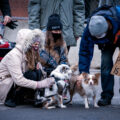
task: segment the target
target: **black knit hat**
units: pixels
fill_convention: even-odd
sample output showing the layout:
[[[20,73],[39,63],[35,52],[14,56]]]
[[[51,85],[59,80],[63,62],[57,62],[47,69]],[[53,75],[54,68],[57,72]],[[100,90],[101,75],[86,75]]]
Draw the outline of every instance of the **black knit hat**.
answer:
[[[47,26],[47,30],[51,31],[52,30],[62,30],[62,26],[63,28],[61,21],[60,20],[60,16],[57,14],[51,14],[53,15],[49,16]]]

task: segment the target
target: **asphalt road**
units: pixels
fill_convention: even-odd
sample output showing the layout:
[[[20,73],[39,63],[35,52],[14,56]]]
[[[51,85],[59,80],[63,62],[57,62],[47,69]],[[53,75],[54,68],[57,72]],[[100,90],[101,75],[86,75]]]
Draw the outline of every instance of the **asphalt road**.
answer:
[[[75,104],[71,105],[68,105],[68,107],[64,109],[57,108],[55,109],[48,110],[39,108],[35,108],[32,106],[21,106],[14,108],[9,108],[2,106],[0,106],[4,108],[1,110],[0,111],[0,120],[120,120],[120,105],[112,105],[105,107],[95,108],[92,106],[90,106],[90,109],[85,109],[83,104]]]

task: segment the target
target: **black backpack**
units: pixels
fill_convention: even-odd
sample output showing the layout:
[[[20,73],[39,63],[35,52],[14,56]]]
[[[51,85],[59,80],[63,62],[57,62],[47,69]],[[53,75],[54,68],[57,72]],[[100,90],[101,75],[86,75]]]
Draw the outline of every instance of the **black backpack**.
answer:
[[[92,16],[97,15],[107,15],[113,18],[117,21],[120,22],[120,6],[115,6],[115,7],[107,5],[104,5],[98,8],[93,12],[89,18],[88,22]]]

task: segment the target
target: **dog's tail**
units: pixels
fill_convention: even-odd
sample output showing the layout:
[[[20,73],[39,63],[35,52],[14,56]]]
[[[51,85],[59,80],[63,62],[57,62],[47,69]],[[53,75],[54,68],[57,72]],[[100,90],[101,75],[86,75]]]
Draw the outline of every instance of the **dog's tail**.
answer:
[[[73,65],[70,67],[73,72],[77,71],[78,67],[78,64],[74,65]]]

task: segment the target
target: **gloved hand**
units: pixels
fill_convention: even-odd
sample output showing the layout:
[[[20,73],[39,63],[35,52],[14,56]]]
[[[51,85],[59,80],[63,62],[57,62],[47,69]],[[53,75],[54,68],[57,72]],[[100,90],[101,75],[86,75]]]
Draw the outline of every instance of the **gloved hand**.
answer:
[[[37,84],[37,88],[44,88],[49,87],[55,83],[55,79],[52,77],[48,78],[47,78],[43,80],[38,82]]]
[[[12,18],[10,16],[6,15],[5,14],[3,24],[6,25],[6,24],[11,22],[12,20]]]
[[[15,23],[18,21],[12,21],[8,23],[5,25],[11,29],[15,29],[18,25]]]

